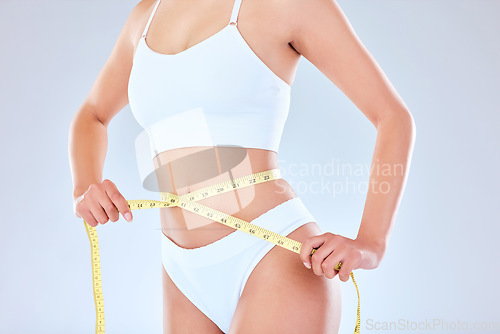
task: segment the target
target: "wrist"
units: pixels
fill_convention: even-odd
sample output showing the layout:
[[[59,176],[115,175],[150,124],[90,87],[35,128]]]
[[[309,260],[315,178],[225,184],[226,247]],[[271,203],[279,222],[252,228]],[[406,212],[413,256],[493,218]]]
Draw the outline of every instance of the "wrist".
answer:
[[[363,244],[368,248],[373,251],[382,256],[385,252],[387,245],[387,243],[386,238],[381,238],[374,236],[370,236],[358,235],[355,240]]]

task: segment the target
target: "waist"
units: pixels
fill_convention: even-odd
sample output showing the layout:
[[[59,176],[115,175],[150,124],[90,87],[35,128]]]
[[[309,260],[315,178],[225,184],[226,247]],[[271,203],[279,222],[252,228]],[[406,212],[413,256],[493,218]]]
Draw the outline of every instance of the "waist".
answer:
[[[257,173],[278,168],[276,152],[259,149],[226,147],[198,147],[177,149],[161,153],[158,160],[163,165],[168,165],[157,174],[161,192],[169,192],[181,196],[209,186]],[[285,179],[278,178],[264,182],[250,185],[198,200],[197,203],[234,216],[244,220],[250,221],[281,203],[296,196],[295,192]],[[161,224],[163,233],[180,246],[187,248],[196,248],[212,242],[235,231],[235,229],[179,207],[168,207],[160,209]]]
[[[183,195],[196,190],[215,184],[262,171],[278,168],[277,153],[273,151],[253,148],[235,147],[205,146],[198,146],[194,147],[187,147],[169,150],[156,155],[153,161],[159,192],[168,192],[179,195]]]

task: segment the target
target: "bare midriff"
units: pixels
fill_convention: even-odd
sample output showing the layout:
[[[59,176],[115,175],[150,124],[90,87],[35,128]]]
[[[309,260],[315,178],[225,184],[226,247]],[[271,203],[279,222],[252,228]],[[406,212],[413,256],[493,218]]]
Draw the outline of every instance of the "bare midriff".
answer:
[[[168,150],[157,155],[154,159],[154,165],[158,182],[159,191],[183,195],[196,190],[222,182],[264,171],[278,168],[277,153],[269,150],[238,147],[205,146],[201,147],[190,147]],[[293,189],[284,178],[277,179],[237,189],[197,201],[199,203],[250,222],[254,219],[280,204],[297,196]],[[181,248],[195,248],[207,245],[236,231],[236,229],[179,207],[160,208],[161,226],[162,232]]]

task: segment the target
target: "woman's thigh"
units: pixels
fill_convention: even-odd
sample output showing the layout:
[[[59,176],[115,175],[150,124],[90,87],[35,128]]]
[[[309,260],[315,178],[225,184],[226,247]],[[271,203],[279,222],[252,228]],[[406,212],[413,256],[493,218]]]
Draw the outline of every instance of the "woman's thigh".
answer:
[[[162,265],[163,300],[163,334],[185,334],[196,333],[219,334],[224,333],[181,292],[173,282],[166,272]]]
[[[298,254],[278,246],[274,246],[260,261],[249,276],[239,301],[228,334],[273,333],[282,332],[290,334],[297,333],[316,333],[337,334],[340,325],[341,311],[341,293],[338,275],[331,279],[315,275],[313,271],[304,266]],[[315,222],[311,222],[300,227],[286,236],[303,243],[308,237],[323,233]]]

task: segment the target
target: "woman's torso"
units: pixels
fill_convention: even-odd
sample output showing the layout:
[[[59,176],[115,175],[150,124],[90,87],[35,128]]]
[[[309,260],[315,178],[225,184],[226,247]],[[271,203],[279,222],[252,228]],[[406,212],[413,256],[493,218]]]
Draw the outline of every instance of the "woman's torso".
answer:
[[[201,22],[213,21],[229,23],[229,14],[239,0],[230,0],[210,5],[211,10],[187,8],[179,0],[177,4],[163,0],[155,8],[136,48],[129,86],[129,99],[134,116],[147,131],[152,141],[152,154],[160,190],[181,195],[214,184],[261,171],[278,168],[277,150],[289,106],[290,81],[300,57],[287,42],[286,31],[277,16],[269,22],[261,19],[269,16],[270,8],[258,8],[256,2],[247,0],[241,1],[236,26],[226,26],[222,31],[219,25]],[[203,199],[199,203],[249,221],[296,195],[290,185],[282,178]],[[160,209],[162,232],[181,247],[194,248],[208,244],[236,230],[178,207]],[[186,35],[199,37],[191,39],[199,42],[186,48],[168,48],[179,51],[153,51],[164,49],[160,45],[173,45],[175,37],[180,40],[188,40],[182,29],[198,31]],[[193,19],[184,16],[182,22],[178,16],[187,12]],[[236,147],[220,147],[219,143],[227,143]],[[187,27],[199,25],[205,29],[191,29]],[[207,38],[203,31],[216,32]],[[180,33],[169,34],[177,26]],[[240,65],[229,70],[229,64]]]

